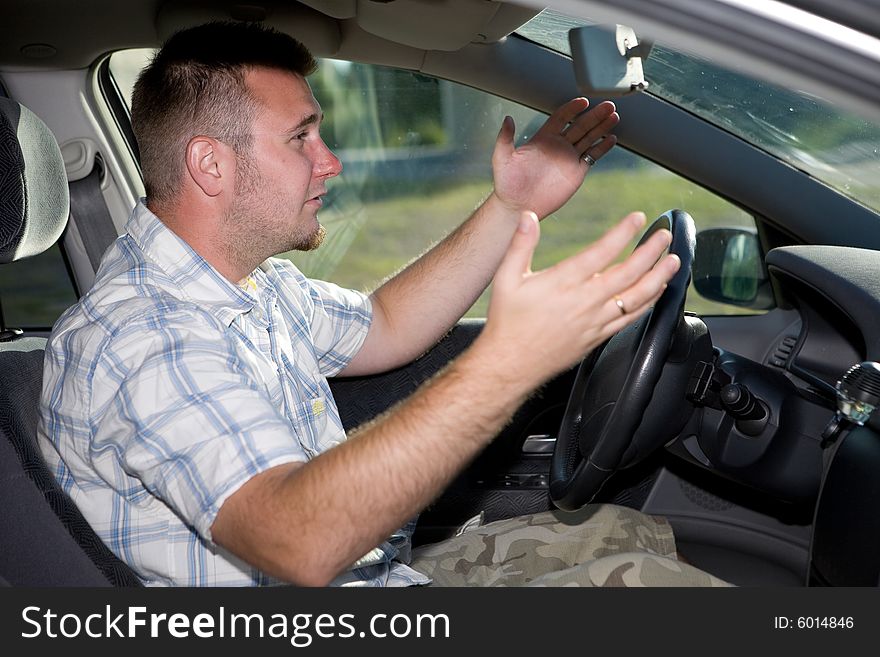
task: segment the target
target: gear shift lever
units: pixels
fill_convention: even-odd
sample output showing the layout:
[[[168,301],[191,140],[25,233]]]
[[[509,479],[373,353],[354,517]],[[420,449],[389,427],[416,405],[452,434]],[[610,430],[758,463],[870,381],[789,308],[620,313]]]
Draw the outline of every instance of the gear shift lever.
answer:
[[[869,422],[876,407],[880,405],[880,364],[870,361],[866,361],[852,365],[837,383],[836,390],[838,410],[823,433],[822,447],[826,447],[834,442],[844,425],[848,422],[861,426]]]

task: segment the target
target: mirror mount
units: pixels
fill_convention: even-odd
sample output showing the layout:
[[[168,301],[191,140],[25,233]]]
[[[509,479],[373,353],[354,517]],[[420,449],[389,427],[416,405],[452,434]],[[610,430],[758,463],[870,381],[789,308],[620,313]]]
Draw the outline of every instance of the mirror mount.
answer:
[[[649,56],[653,48],[653,42],[646,39],[641,39],[638,45],[628,48],[625,54],[626,58],[638,57],[644,62]],[[648,85],[646,81],[644,85]]]
[[[648,41],[640,42],[632,28],[622,25],[590,25],[572,29],[568,32],[576,80],[578,88],[588,96],[619,96],[647,89],[648,83],[644,78],[643,62],[651,51],[653,44]]]

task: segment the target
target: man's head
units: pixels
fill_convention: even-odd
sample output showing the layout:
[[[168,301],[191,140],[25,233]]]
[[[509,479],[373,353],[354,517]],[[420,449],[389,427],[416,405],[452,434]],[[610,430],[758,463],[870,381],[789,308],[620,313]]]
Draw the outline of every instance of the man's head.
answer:
[[[211,251],[240,266],[287,250],[316,248],[324,232],[316,220],[327,179],[338,174],[342,167],[318,134],[323,114],[304,77],[315,70],[316,62],[304,46],[285,34],[252,24],[232,23],[211,23],[174,34],[136,81],[132,103],[132,123],[139,145],[147,196],[151,208],[176,206],[182,192],[189,193],[186,210],[221,218],[210,227]]]
[[[248,155],[252,140],[251,128],[257,107],[245,81],[247,71],[258,66],[286,71],[305,77],[315,70],[316,62],[308,50],[296,40],[277,31],[254,24],[214,22],[178,32],[167,41],[140,75],[134,87],[132,102],[132,125],[138,144],[147,197],[155,202],[169,202],[179,187],[185,169],[183,153],[189,140],[196,135],[212,136],[226,143],[241,157]]]

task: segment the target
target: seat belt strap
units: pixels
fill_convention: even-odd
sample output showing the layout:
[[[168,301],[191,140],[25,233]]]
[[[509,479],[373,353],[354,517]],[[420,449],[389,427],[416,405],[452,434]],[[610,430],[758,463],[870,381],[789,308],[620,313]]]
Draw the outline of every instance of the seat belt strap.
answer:
[[[71,213],[83,242],[93,270],[97,271],[102,255],[117,237],[117,233],[102,193],[100,185],[102,167],[96,162],[90,174],[82,179],[69,183]]]

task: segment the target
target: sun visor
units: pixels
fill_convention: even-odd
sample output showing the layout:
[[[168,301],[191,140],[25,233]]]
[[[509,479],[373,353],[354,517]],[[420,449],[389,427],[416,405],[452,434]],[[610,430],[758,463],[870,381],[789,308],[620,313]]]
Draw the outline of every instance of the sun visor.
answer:
[[[303,43],[315,55],[321,57],[331,57],[339,51],[341,40],[339,25],[336,19],[301,4],[276,1],[252,2],[247,3],[217,0],[186,0],[182,2],[169,2],[164,4],[157,17],[157,34],[163,42],[178,30],[216,20],[258,21],[292,36]]]
[[[356,17],[357,0],[298,0],[302,4],[307,5],[323,13],[338,19],[347,19]]]
[[[376,2],[372,0],[357,0],[357,22],[363,30],[385,39],[424,50],[456,51],[473,42],[496,42],[538,14],[536,10],[484,0],[445,0],[441,3],[434,0],[396,0],[392,3]]]

